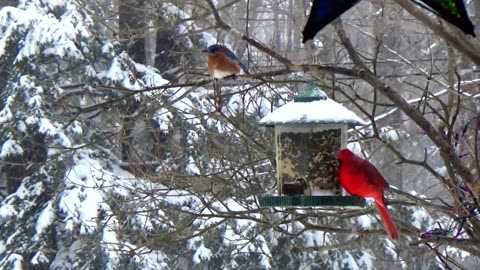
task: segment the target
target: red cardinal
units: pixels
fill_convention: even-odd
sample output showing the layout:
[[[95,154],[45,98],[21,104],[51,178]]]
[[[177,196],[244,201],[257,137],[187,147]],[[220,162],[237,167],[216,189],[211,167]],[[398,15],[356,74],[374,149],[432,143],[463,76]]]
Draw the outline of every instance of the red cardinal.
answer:
[[[348,149],[344,149],[339,152],[337,158],[340,164],[339,171],[339,176],[340,182],[344,189],[349,193],[364,198],[370,198],[374,199],[378,211],[383,221],[389,235],[392,240],[399,240],[399,233],[389,213],[384,201],[384,190],[388,188],[389,185],[373,165],[368,161],[358,157]]]

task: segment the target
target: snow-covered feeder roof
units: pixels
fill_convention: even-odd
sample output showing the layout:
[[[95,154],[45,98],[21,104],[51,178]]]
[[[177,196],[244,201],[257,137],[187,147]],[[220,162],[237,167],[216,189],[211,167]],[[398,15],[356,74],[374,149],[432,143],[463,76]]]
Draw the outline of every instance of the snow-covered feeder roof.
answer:
[[[321,124],[347,124],[350,126],[363,125],[367,124],[362,119],[353,112],[329,98],[327,96],[324,92],[314,85],[309,85],[295,97],[294,100],[275,110],[260,120],[258,125],[269,126],[293,124],[310,124],[314,123]]]

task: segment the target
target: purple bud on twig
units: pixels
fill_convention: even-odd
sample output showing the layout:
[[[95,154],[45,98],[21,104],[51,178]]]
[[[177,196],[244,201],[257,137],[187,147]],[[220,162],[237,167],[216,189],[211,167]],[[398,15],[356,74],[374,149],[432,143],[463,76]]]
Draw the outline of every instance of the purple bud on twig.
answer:
[[[420,237],[423,238],[431,238],[433,235],[431,231],[427,231],[427,232],[422,233]]]
[[[464,127],[462,131],[462,133],[461,138],[464,139],[465,139],[466,135],[466,133],[468,129],[470,123],[470,119]]]
[[[465,185],[461,187],[461,189],[467,192],[471,193],[472,192],[470,188],[466,185]]]
[[[455,233],[454,238],[457,238],[459,235],[460,237],[460,235],[462,231],[462,227],[459,227],[457,230],[456,235]]]

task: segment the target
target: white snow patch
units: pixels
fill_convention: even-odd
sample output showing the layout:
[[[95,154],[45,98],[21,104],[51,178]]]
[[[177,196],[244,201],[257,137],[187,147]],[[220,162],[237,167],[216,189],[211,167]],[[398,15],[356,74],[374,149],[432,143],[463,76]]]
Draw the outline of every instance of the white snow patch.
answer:
[[[189,158],[189,162],[186,168],[187,173],[191,175],[199,175],[201,174],[199,169],[195,163],[195,162],[191,156]]]
[[[56,141],[57,142],[61,144],[61,145],[65,147],[70,148],[72,144],[68,136],[66,136],[64,132],[62,132],[63,129],[61,128],[59,128],[57,129],[58,133],[56,134],[58,137]],[[49,150],[53,150],[55,149],[51,149]],[[54,151],[55,153],[58,151]]]
[[[20,144],[16,140],[8,139],[2,146],[0,154],[0,158],[2,158],[6,157],[10,155],[19,155],[23,154],[23,149]]]
[[[13,207],[14,206],[8,203],[4,203],[0,208],[0,217],[7,217],[14,216],[18,214],[18,211]]]
[[[28,105],[31,107],[40,107],[42,103],[42,97],[40,95],[36,95],[32,97],[28,100]]]
[[[110,264],[116,264],[119,260],[119,256],[118,252],[120,248],[119,243],[123,244],[123,250],[127,251],[131,248],[136,248],[131,245],[130,244],[125,242],[121,242],[118,237],[112,226],[116,224],[118,224],[118,220],[114,217],[112,217],[109,221],[108,223],[112,225],[107,226],[107,224],[105,224],[103,231],[102,238],[102,242],[105,243],[106,249],[108,255],[111,260]]]
[[[217,44],[218,43],[216,39],[211,34],[206,32],[202,32],[203,41],[206,43],[207,47],[211,45]]]
[[[12,263],[13,267],[12,270],[23,270],[24,268],[22,266],[23,258],[24,257],[18,254],[14,253],[10,255],[9,255],[7,260]]]
[[[447,254],[454,254],[459,257],[463,259],[471,255],[470,253],[463,250],[461,250],[451,246],[446,246],[446,250]]]
[[[20,132],[25,133],[27,129],[27,127],[25,123],[26,122],[24,122],[20,120],[20,121],[17,122],[17,130]]]
[[[83,132],[83,128],[82,128],[80,123],[77,121],[73,121],[69,127],[68,127],[71,132],[76,134],[81,135]]]
[[[375,261],[375,257],[370,254],[366,252],[363,252],[360,258],[357,260],[359,265],[362,266],[362,269],[374,269],[373,264],[374,259]]]
[[[355,259],[350,253],[351,252],[346,252],[348,253],[344,254],[345,258],[344,256],[342,260],[341,261],[342,270],[343,268],[348,269],[360,269],[360,268]]]
[[[166,202],[170,204],[177,205],[183,205],[196,199],[195,196],[191,195],[192,194],[186,191],[175,190],[171,190],[166,194],[164,198]]]
[[[442,166],[435,169],[435,171],[441,175],[444,176],[448,176],[448,172],[447,171],[446,166]]]
[[[383,12],[383,8],[379,8],[376,12],[372,13],[372,15],[379,15]]]
[[[120,81],[124,79],[126,77],[128,80],[128,76],[125,76],[124,73],[122,66],[118,57],[117,57],[112,60],[112,63],[108,71],[106,72],[105,77],[109,79],[114,82]],[[104,77],[101,75],[99,75],[99,77]]]
[[[425,210],[419,208],[415,208],[412,216],[413,220],[411,224],[412,225],[416,227],[418,229],[422,229],[423,220],[424,221],[428,220],[429,215],[427,214]]]
[[[45,134],[52,136],[53,135],[57,133],[56,129],[49,119],[43,118],[41,120],[40,118],[39,128],[39,132]]]
[[[15,95],[14,93],[13,95],[11,95],[5,100],[5,104],[3,109],[0,112],[0,123],[5,123],[9,121],[13,118],[13,115],[10,109],[10,107],[14,101]]]
[[[4,253],[7,249],[5,244],[3,240],[0,240],[0,254],[4,254]]]
[[[40,263],[48,263],[49,261],[48,257],[45,255],[43,251],[37,251],[31,260],[31,263],[35,265],[36,265]]]
[[[433,44],[428,47],[429,48],[423,49],[420,51],[425,54],[430,54],[432,51],[432,49],[438,46],[438,43],[433,43]]]
[[[70,246],[66,246],[60,245],[58,249],[57,254],[54,259],[51,265],[51,269],[74,269],[73,263],[77,257],[78,251],[84,249],[84,244],[79,240],[75,240]]]
[[[161,108],[155,113],[154,118],[157,121],[158,125],[160,131],[168,131],[170,122],[173,117],[172,113],[170,112],[165,108]]]
[[[331,190],[329,190],[321,189],[315,186],[314,186],[312,187],[311,188],[311,192],[312,196],[329,196],[334,195],[333,191]]]
[[[32,125],[36,124],[39,120],[39,118],[35,115],[31,115],[26,118],[25,119],[25,123],[28,125]]]
[[[372,227],[372,218],[367,215],[362,215],[357,218],[357,222],[363,230],[364,229],[371,229]]]
[[[396,250],[395,251],[395,246],[391,240],[387,238],[386,240],[385,238],[385,253],[391,255],[391,257],[394,259],[392,260],[397,260],[398,258],[398,254]]]
[[[397,129],[398,130],[396,130],[390,127],[384,127],[380,128],[380,130],[381,134],[379,135],[384,139],[391,142],[396,141],[398,141],[401,137],[402,133],[403,132]]]
[[[357,154],[361,153],[361,146],[359,142],[357,141],[355,142],[351,142],[347,144],[347,148],[353,152],[353,153]]]
[[[195,264],[204,261],[209,260],[212,256],[212,251],[204,246],[202,243],[197,249],[194,254],[193,257],[193,261]]]
[[[42,234],[46,227],[47,227],[53,222],[54,218],[54,213],[52,204],[51,200],[47,205],[42,211],[39,216],[36,223],[36,233],[34,236],[34,241],[38,241],[40,235]]]
[[[353,112],[336,102],[328,98],[327,99],[308,102],[291,102],[275,110],[271,113],[260,120],[260,124],[267,125],[272,125],[294,123],[344,123],[365,125],[365,122]]]
[[[102,193],[102,190],[98,188],[104,183],[104,177],[109,177],[100,170],[101,166],[98,161],[88,158],[82,158],[76,161],[76,165],[66,174],[66,190],[63,194],[59,202],[59,208],[67,214],[65,218],[66,226],[67,229],[73,229],[73,223],[81,223],[80,233],[87,233],[95,229],[97,225],[96,220],[99,210],[103,208],[104,201]]]

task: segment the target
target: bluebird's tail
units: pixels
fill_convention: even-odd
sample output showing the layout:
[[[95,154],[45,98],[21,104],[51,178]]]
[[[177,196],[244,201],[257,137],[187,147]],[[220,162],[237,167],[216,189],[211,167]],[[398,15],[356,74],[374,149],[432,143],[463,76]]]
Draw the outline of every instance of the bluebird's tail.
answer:
[[[246,75],[250,75],[250,74],[246,66],[241,62],[239,62],[239,65],[243,71]]]

